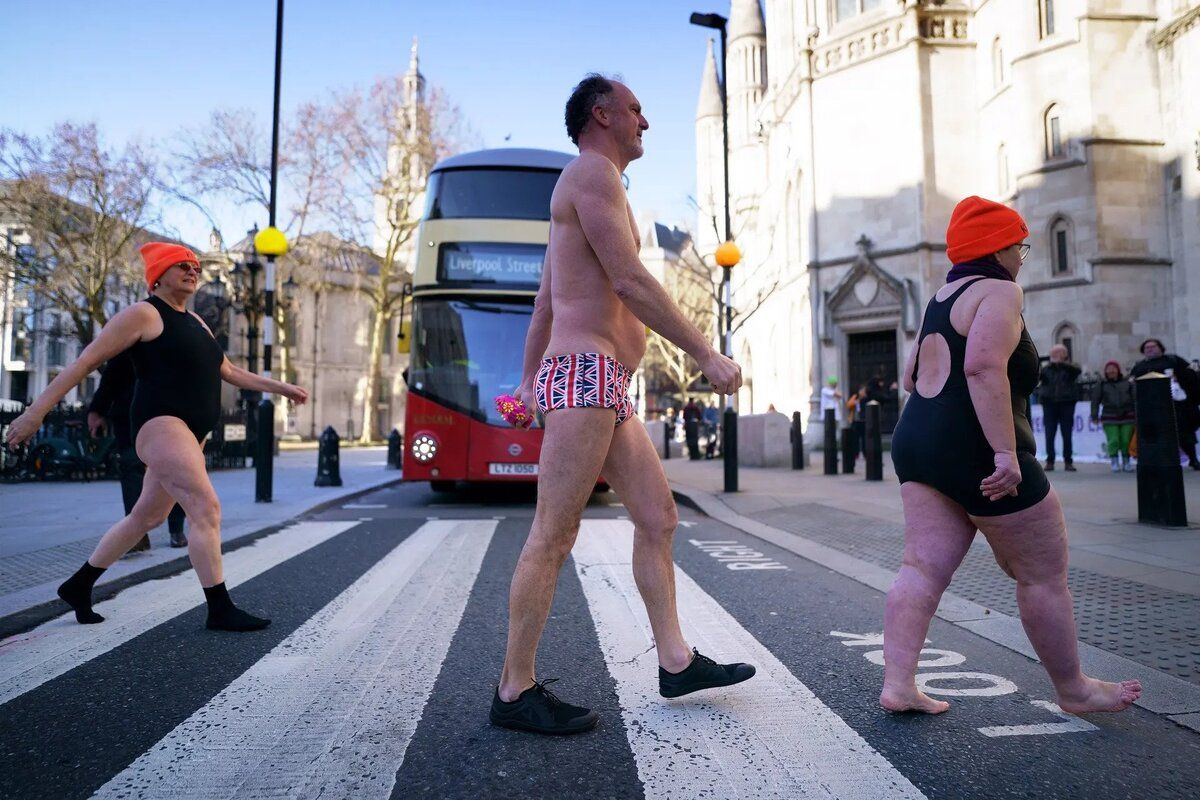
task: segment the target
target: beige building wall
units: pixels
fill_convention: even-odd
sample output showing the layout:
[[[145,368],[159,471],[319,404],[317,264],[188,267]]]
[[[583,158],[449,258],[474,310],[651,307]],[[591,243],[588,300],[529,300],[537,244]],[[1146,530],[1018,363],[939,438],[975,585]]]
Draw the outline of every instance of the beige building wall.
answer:
[[[1139,341],[1154,334],[1189,358],[1200,354],[1200,331],[1187,310],[1200,307],[1200,119],[1200,3],[1177,0],[987,0],[971,2],[881,2],[847,19],[835,19],[836,4],[767,0],[763,22],[767,79],[754,130],[758,161],[744,157],[731,177],[735,230],[747,276],[735,306],[788,277],[737,337],[733,351],[744,360],[749,384],[740,399],[743,411],[816,409],[814,391],[830,374],[842,377],[865,357],[848,351],[895,336],[890,374],[897,376],[916,337],[925,303],[945,279],[945,227],[957,201],[972,193],[1010,203],[1029,221],[1033,248],[1019,279],[1026,290],[1026,322],[1040,350],[1070,339],[1075,359],[1095,371],[1110,357],[1131,364]],[[719,168],[719,120],[698,112],[698,177]],[[730,96],[745,95],[746,73],[730,65]],[[729,13],[744,29],[752,5],[736,0]],[[1044,3],[1053,3],[1054,31],[1046,31]],[[714,209],[701,201],[700,232]],[[1066,258],[1058,259],[1060,230]]]

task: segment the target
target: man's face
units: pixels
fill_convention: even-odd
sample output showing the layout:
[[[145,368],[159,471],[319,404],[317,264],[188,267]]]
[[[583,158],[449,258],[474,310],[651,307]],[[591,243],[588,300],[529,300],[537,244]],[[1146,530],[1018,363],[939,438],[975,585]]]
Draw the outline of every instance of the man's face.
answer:
[[[1143,355],[1147,358],[1153,358],[1163,355],[1163,350],[1156,341],[1147,341],[1143,347]]]
[[[1061,363],[1065,361],[1067,356],[1067,349],[1061,345],[1056,345],[1050,349],[1050,360],[1054,363]]]
[[[630,161],[640,158],[644,152],[642,133],[650,127],[642,112],[641,104],[628,87],[618,82],[614,82],[614,90],[609,96],[605,112],[609,123],[608,130]]]

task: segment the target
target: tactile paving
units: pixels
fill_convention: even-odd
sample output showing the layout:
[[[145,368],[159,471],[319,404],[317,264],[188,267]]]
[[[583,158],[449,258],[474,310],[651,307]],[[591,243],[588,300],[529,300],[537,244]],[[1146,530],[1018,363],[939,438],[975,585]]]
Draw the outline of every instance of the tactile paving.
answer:
[[[1068,580],[1074,599],[1078,637],[1082,641],[1194,683],[1200,683],[1200,597],[1077,568],[1068,567]],[[809,503],[753,514],[760,521],[881,566],[898,569],[903,553],[903,523],[885,521],[816,503]],[[978,535],[950,585],[950,592],[1010,616],[1018,616],[1014,582],[997,566],[983,537]]]

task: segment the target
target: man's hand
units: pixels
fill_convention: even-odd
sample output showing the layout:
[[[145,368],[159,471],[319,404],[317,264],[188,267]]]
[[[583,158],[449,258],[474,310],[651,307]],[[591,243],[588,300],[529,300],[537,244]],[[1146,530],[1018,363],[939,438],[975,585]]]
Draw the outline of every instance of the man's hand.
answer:
[[[87,413],[87,427],[92,438],[99,438],[98,429],[108,427],[108,422],[106,418],[97,412],[91,411]]]
[[[715,392],[722,395],[735,394],[742,384],[741,367],[733,360],[710,349],[709,353],[701,360],[697,360],[703,373],[707,377]]]
[[[538,408],[536,394],[532,384],[523,384],[514,391],[513,396],[524,404],[530,416],[530,420],[525,427],[529,428],[533,426]]]

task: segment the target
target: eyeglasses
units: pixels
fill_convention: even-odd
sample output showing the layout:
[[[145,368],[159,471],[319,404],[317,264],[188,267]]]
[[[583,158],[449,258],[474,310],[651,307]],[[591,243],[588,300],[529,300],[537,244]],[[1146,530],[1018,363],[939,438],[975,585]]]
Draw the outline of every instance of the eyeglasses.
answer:
[[[1023,263],[1031,249],[1031,245],[1027,243],[1022,243],[1017,246],[1020,259]]]
[[[202,269],[199,265],[192,262],[181,262],[173,265],[181,269],[186,273],[189,272],[194,272],[197,274],[202,274]]]

